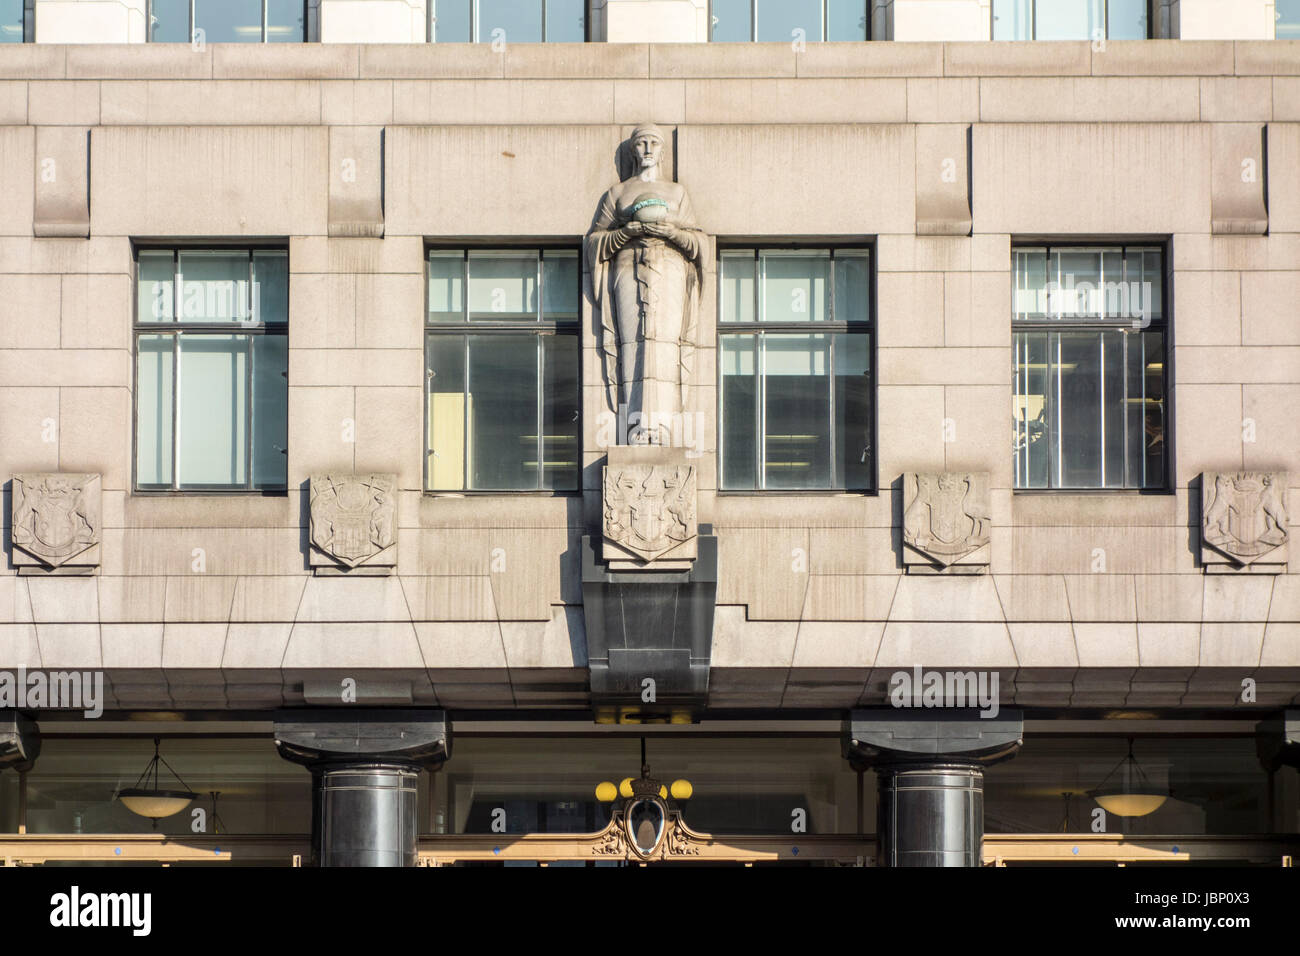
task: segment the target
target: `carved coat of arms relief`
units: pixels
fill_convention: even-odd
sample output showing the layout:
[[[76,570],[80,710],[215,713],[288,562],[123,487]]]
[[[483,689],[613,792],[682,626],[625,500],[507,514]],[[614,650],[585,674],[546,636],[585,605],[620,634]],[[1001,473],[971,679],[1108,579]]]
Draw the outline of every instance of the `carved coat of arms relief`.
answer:
[[[11,539],[13,546],[13,561],[21,573],[39,573],[43,570],[64,573],[90,573],[98,566],[100,558],[101,522],[101,480],[98,474],[39,473],[14,475],[12,483]]]
[[[396,564],[396,476],[392,474],[321,474],[312,476],[310,482],[310,523],[311,565],[319,573],[354,571],[361,573],[389,573]]]
[[[695,465],[685,461],[684,457],[669,451],[654,454],[660,461],[626,459],[616,450],[611,450],[611,462],[604,468],[603,489],[603,555],[612,567],[643,567],[651,563],[657,568],[688,566],[698,555],[697,474]]]
[[[1280,472],[1202,473],[1202,506],[1201,555],[1206,570],[1211,572],[1239,570],[1274,573],[1285,569],[1289,534],[1286,506],[1287,473]]]
[[[946,472],[936,474],[908,473],[903,476],[904,507],[903,524],[904,563],[909,571],[938,571],[949,569],[964,571],[979,571],[988,566],[991,522],[988,474]]]

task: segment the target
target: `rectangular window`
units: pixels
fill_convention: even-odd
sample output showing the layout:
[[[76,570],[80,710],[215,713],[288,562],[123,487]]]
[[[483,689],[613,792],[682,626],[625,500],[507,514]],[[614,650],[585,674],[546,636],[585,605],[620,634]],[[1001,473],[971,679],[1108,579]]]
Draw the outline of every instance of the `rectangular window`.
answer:
[[[586,38],[586,0],[429,0],[429,38],[436,42],[584,42]]]
[[[1025,246],[1013,246],[1013,410],[1015,487],[1019,489],[1165,488],[1167,396],[1164,249],[1157,246]]]
[[[288,252],[273,248],[143,248],[137,251],[135,487],[139,490],[277,490],[287,487]]]
[[[427,451],[426,488],[431,491],[575,491],[579,489],[581,424],[580,419],[579,253],[575,248],[429,250],[427,261]]]
[[[1275,38],[1280,39],[1300,39],[1300,0],[1275,0]]]
[[[992,39],[1009,41],[1046,40],[1148,39],[1150,19],[1147,0],[992,0]]]
[[[871,490],[873,411],[870,252],[865,248],[783,249],[723,249],[719,255],[719,369],[720,477],[722,490]]]
[[[191,42],[200,40],[205,43],[256,42],[306,42],[306,0],[149,0],[149,24],[148,39],[153,42]]]
[[[0,43],[34,42],[34,0],[0,0]]]
[[[869,5],[867,0],[710,0],[710,39],[716,42],[790,42],[796,39],[811,41],[866,41],[869,37]]]

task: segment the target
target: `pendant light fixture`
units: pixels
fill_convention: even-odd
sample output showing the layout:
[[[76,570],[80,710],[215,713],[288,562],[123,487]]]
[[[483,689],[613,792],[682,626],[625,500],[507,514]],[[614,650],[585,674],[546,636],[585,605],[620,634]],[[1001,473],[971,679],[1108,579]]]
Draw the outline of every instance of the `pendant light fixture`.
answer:
[[[141,816],[152,819],[156,830],[157,820],[174,815],[184,809],[196,796],[159,753],[160,738],[154,737],[155,754],[133,787],[121,790],[117,797],[127,809]],[[162,789],[159,784],[159,764],[166,768],[179,785],[179,789]]]
[[[1168,789],[1152,785],[1133,756],[1133,737],[1128,740],[1128,752],[1095,790],[1089,791],[1088,795],[1106,811],[1121,817],[1140,817],[1148,815],[1163,805],[1169,797]],[[1107,782],[1122,766],[1123,770],[1119,786],[1106,786]]]

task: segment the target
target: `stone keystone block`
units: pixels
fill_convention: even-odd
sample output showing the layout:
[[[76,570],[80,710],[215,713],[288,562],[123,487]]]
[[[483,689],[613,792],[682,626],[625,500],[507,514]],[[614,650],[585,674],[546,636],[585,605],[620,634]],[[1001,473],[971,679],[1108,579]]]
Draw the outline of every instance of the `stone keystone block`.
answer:
[[[990,559],[991,510],[988,473],[968,473],[946,472],[937,474],[907,473],[903,475],[904,508],[903,517],[903,546],[904,566],[909,573],[935,573],[949,570],[955,573],[978,573],[987,569]]]
[[[607,463],[603,471],[602,555],[611,570],[668,570],[689,569],[698,554],[697,467],[686,458],[686,449],[659,446],[616,446],[609,449]]]
[[[11,535],[13,562],[21,574],[57,573],[62,574],[90,574],[99,566],[102,525],[101,513],[101,479],[99,474],[30,473],[13,475],[12,487]]]
[[[1287,477],[1286,472],[1236,472],[1224,473],[1204,472],[1202,477],[1201,559],[1207,573],[1241,572],[1280,573],[1286,570],[1289,533],[1286,511]]]
[[[395,474],[346,474],[326,473],[310,477],[310,564],[316,574],[333,574],[386,575],[393,573],[397,560],[397,483]]]

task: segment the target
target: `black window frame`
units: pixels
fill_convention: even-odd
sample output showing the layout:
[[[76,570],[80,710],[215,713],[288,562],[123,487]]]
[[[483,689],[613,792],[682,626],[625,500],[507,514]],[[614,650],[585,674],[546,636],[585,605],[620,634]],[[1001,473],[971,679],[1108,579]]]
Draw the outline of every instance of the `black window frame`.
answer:
[[[745,41],[714,40],[714,0],[708,0],[707,11],[707,43],[778,42],[783,43],[792,42],[793,38],[787,38],[776,41],[761,41],[757,40],[758,20],[757,7],[759,0],[750,0],[750,38]],[[806,37],[806,42],[870,42],[873,38],[872,23],[873,5],[872,0],[863,0],[865,32],[864,40],[844,41],[832,41],[825,39],[829,0],[821,0],[821,36],[817,38]]]
[[[1172,242],[1170,236],[1134,236],[1089,238],[1074,236],[1066,238],[1013,236],[1010,243],[1010,261],[1011,313],[1009,317],[1012,353],[1011,372],[1015,375],[1017,332],[1046,332],[1161,331],[1163,351],[1163,395],[1162,482],[1150,485],[1129,485],[1126,480],[1130,470],[1125,444],[1125,484],[1121,486],[1083,486],[1050,484],[1058,459],[1053,455],[1049,460],[1049,486],[1043,487],[1022,487],[1017,484],[1014,440],[1011,491],[1017,495],[1117,495],[1167,495],[1175,493],[1174,382],[1174,361],[1172,275]],[[1158,248],[1161,256],[1161,315],[1138,327],[1130,316],[1091,316],[1080,319],[1065,319],[1048,316],[1030,319],[1016,319],[1016,251],[1028,248],[1044,248],[1049,264],[1052,250],[1111,248],[1122,250],[1126,258],[1129,250]],[[1013,403],[1013,423],[1020,421],[1015,414],[1016,385],[1013,380],[1011,392]],[[1123,401],[1127,404],[1127,374],[1124,374],[1125,390]],[[1124,346],[1126,359],[1129,339],[1125,335]],[[1046,416],[1050,422],[1050,404]]]
[[[581,241],[576,239],[544,239],[531,242],[522,242],[512,239],[504,241],[426,241],[423,256],[423,317],[422,321],[424,368],[422,391],[422,494],[426,496],[487,496],[520,495],[539,497],[580,497],[583,493],[584,416],[583,389],[584,344],[582,335],[584,304],[582,287],[583,255]],[[470,335],[515,335],[532,334],[539,336],[573,336],[578,351],[576,400],[577,414],[575,435],[576,479],[573,489],[543,487],[544,435],[542,417],[545,377],[543,369],[539,369],[538,390],[538,488],[469,488],[470,458],[466,447],[462,452],[462,479],[460,488],[432,488],[430,463],[435,451],[430,445],[430,401],[433,372],[430,355],[432,338],[436,335],[458,336],[467,342]],[[534,253],[538,254],[538,319],[471,320],[468,264],[471,253]],[[449,321],[431,322],[429,306],[429,262],[434,255],[460,252],[465,267],[462,273],[462,319],[458,322]],[[572,320],[547,321],[542,314],[545,293],[543,261],[547,250],[574,255],[577,260],[575,293],[578,313]],[[469,440],[470,426],[467,420],[463,427],[465,443]]]
[[[1015,41],[998,41],[1002,42],[1095,42],[1097,38],[1091,37],[1060,41],[1039,41],[1036,35],[1037,31],[1037,4],[1042,0],[1031,0],[1031,23],[1030,36],[1027,40]],[[1154,4],[1155,0],[1146,0],[1146,35],[1145,39],[1155,39]],[[996,6],[1000,0],[992,0],[990,4],[989,39],[993,41],[995,34]],[[1102,0],[1105,7],[1105,35],[1102,39],[1110,40],[1110,10],[1111,0]]]
[[[455,2],[471,4],[470,33],[470,41],[453,40],[441,41],[436,38],[437,3],[441,0],[426,0],[426,43],[462,43],[467,42],[475,44],[485,43],[492,44],[493,40],[482,40],[476,39],[478,33],[479,7],[480,0],[452,0]],[[583,43],[592,42],[592,33],[591,0],[583,0]],[[511,41],[507,35],[506,43],[517,42],[574,42],[546,40],[546,4],[549,0],[538,0],[542,5],[542,39],[538,41]]]
[[[251,321],[239,323],[140,322],[140,257],[142,253],[172,252],[174,296],[179,297],[184,290],[175,281],[181,253],[196,251],[247,250],[251,270],[254,253],[268,251],[283,252],[286,260],[286,288],[292,275],[288,241],[213,239],[204,241],[187,241],[140,240],[132,242],[132,326],[131,333],[132,395],[131,492],[132,496],[185,497],[213,495],[282,497],[288,494],[288,439],[281,452],[286,458],[286,483],[255,484],[252,447],[254,406],[251,379],[253,372],[251,345],[246,368],[246,380],[249,384],[245,444],[248,480],[242,485],[184,485],[180,484],[178,419],[179,385],[177,350],[173,344],[171,441],[172,445],[172,480],[170,485],[139,483],[137,473],[139,458],[139,340],[142,335],[172,334],[279,335],[285,336],[286,356],[289,348],[289,321],[255,324]],[[286,360],[285,380],[286,396],[286,431],[287,435],[289,373]],[[250,297],[252,291],[250,270]]]
[[[852,495],[875,496],[879,494],[879,406],[878,305],[878,258],[876,238],[838,236],[772,240],[761,237],[717,238],[715,272],[717,277],[715,337],[715,401],[717,494],[729,496],[805,496]],[[761,387],[756,393],[758,432],[756,444],[756,477],[759,488],[728,488],[724,486],[723,384],[722,335],[749,334],[757,337],[769,332],[779,334],[855,334],[867,336],[868,386],[871,407],[867,429],[867,483],[865,487],[766,488],[762,454],[766,439]],[[836,251],[865,252],[868,265],[868,288],[867,317],[865,321],[848,322],[834,319],[835,277],[833,267],[828,277],[829,301],[832,318],[824,322],[774,322],[759,320],[762,290],[757,268],[759,254],[765,251],[807,251],[828,249],[833,263]],[[722,317],[722,261],[724,254],[752,250],[755,263],[754,292],[754,322],[723,322]],[[828,376],[834,386],[833,357]],[[834,477],[833,457],[830,470]],[[762,381],[756,370],[755,378]]]
[[[173,41],[155,40],[153,36],[153,17],[155,0],[148,0],[146,12],[146,43],[193,43],[196,29],[195,16],[195,0],[188,0],[189,20],[187,35],[188,39],[183,41]],[[302,0],[303,36],[301,40],[285,41],[286,43],[309,42],[310,27],[309,22],[309,0]],[[272,42],[267,39],[268,21],[268,0],[261,0],[262,10],[261,24],[262,34],[260,43],[265,44]]]

